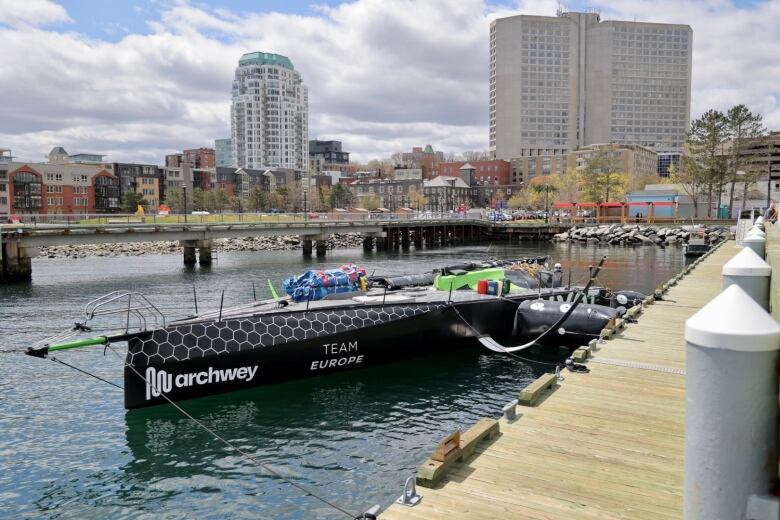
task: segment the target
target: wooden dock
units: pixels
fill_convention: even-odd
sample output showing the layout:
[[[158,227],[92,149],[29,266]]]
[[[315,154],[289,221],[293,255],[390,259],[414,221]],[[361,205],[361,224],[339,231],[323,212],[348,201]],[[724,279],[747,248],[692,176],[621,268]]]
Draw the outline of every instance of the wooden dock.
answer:
[[[586,374],[564,372],[565,379],[535,407],[517,407],[518,418],[510,423],[501,418],[499,436],[479,444],[471,457],[451,466],[443,480],[433,488],[417,487],[423,498],[419,505],[412,507],[394,504],[379,516],[382,520],[491,519],[678,519],[682,517],[685,387],[685,355],[684,322],[722,290],[721,267],[739,251],[731,241],[722,245],[665,294],[667,300],[648,305],[636,324],[631,324],[594,351],[594,357],[587,363],[591,371]]]

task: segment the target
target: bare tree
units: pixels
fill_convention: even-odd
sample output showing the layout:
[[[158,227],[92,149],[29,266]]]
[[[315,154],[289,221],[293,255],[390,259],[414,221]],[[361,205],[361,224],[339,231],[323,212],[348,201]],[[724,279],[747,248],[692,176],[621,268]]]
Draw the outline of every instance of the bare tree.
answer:
[[[729,215],[731,215],[733,206],[736,181],[744,180],[742,209],[744,209],[749,183],[757,181],[747,171],[744,179],[738,179],[738,172],[744,169],[747,164],[756,162],[749,152],[748,140],[757,138],[763,134],[765,130],[762,123],[762,116],[758,114],[753,114],[745,105],[741,104],[731,108],[726,115],[727,130],[731,139],[730,153],[728,157],[731,182],[729,201]]]

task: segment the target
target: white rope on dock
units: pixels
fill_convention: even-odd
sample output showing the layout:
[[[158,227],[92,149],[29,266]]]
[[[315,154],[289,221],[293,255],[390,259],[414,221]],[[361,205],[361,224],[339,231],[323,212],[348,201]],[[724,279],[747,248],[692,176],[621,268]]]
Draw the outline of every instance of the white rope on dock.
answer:
[[[631,368],[654,371],[658,372],[675,374],[680,375],[686,375],[686,371],[684,369],[665,366],[652,364],[642,363],[605,358],[593,358],[588,361],[594,363]]]

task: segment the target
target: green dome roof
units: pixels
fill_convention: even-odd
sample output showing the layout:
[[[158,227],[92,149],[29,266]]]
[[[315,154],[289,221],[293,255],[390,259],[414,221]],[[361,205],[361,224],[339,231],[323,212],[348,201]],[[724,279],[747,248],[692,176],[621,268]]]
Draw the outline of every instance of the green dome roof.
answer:
[[[246,53],[242,55],[239,61],[239,66],[252,65],[274,65],[283,67],[292,70],[294,70],[293,64],[289,58],[285,56],[277,54],[260,52],[252,52],[250,53]]]
[[[434,153],[434,151],[431,145],[429,144],[425,147],[424,152],[430,154]]]

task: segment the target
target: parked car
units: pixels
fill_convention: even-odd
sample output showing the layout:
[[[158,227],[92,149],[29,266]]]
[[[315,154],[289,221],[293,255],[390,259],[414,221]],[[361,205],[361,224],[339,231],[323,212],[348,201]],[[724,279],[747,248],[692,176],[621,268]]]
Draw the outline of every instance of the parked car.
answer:
[[[276,208],[272,208],[270,211],[271,214],[276,214],[285,213],[285,211],[281,209]]]
[[[321,216],[318,213],[314,212],[309,212],[307,216],[308,216],[309,219],[317,219]]]

